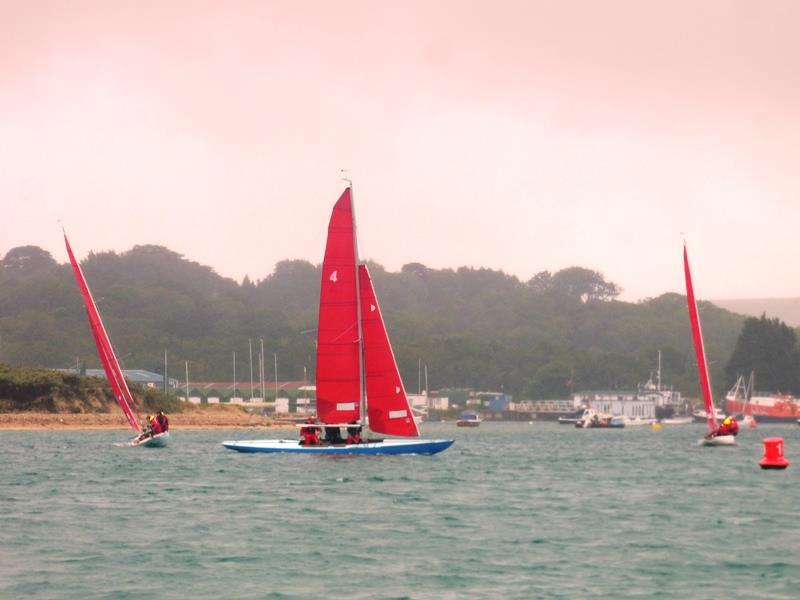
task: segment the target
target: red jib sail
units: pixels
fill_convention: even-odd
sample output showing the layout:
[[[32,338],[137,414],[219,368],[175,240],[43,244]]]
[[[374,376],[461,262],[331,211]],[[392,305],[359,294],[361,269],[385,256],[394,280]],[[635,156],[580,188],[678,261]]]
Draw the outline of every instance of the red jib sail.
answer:
[[[317,344],[317,372],[316,376],[317,416],[322,423],[347,423],[360,418],[360,348],[357,297],[355,234],[350,188],[347,187],[333,208],[329,224],[327,242],[322,269]]]
[[[419,434],[397,366],[368,270],[366,265],[359,265],[362,328],[364,349],[364,359],[369,427],[373,431],[389,435],[415,437]]]
[[[701,327],[698,311],[693,288],[686,245],[684,243],[684,251],[683,256],[688,308],[700,382],[706,411],[709,430],[713,432],[717,430],[717,423],[713,404],[709,373],[706,358]]]
[[[95,303],[79,265],[75,258],[65,233],[64,238],[71,265],[83,299],[95,343],[108,380],[117,401],[132,427],[137,433],[141,432],[138,413],[134,413],[135,403],[129,390],[114,352]]]

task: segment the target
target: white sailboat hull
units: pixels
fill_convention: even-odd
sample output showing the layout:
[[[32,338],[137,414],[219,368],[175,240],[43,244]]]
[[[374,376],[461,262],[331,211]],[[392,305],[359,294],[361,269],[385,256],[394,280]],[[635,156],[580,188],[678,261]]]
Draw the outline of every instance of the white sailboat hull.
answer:
[[[130,446],[159,447],[163,447],[167,445],[171,433],[167,431],[143,439],[135,438],[130,442]]]
[[[730,446],[736,444],[736,437],[733,435],[720,435],[709,438],[703,438],[698,441],[698,444],[704,446]]]

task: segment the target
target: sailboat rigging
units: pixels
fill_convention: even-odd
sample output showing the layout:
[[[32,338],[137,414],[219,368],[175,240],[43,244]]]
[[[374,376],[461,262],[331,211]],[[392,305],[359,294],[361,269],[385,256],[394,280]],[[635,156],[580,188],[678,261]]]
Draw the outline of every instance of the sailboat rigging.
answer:
[[[129,444],[134,445],[159,446],[165,445],[170,436],[168,431],[152,436],[142,436],[142,428],[139,423],[141,419],[134,399],[129,389],[114,351],[94,299],[89,288],[81,268],[74,255],[65,232],[64,239],[71,266],[81,293],[95,344],[108,381],[114,394],[115,399],[125,415],[131,427],[137,435]]]
[[[318,424],[333,428],[357,426],[375,433],[403,437],[416,437],[420,435],[399,373],[367,265],[359,263],[351,185],[347,186],[334,206],[331,214],[321,276],[317,347],[316,387]],[[435,454],[451,446],[454,440],[376,439],[364,434],[365,442],[352,444],[303,445],[297,440],[259,440],[222,442],[225,447],[242,452],[337,454]]]
[[[700,441],[700,445],[735,445],[735,434],[720,435],[714,408],[707,361],[704,346],[701,325],[694,292],[686,245],[684,242],[683,260],[688,309],[694,347],[698,368],[698,374],[707,417],[708,434]]]

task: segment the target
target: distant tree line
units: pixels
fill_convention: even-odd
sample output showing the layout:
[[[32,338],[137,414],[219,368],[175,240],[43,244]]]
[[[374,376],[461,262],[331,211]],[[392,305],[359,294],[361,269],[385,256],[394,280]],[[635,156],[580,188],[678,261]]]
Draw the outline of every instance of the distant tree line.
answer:
[[[673,293],[635,303],[617,301],[621,289],[595,271],[579,267],[539,273],[528,281],[491,269],[432,269],[414,262],[393,273],[374,263],[369,264],[398,362],[408,391],[416,391],[420,385],[419,364],[427,365],[430,388],[463,387],[506,391],[520,398],[562,398],[577,390],[632,388],[656,370],[657,353],[661,350],[663,380],[691,396],[697,396],[696,371],[684,296]],[[232,352],[237,352],[237,381],[249,381],[249,339],[253,347],[254,377],[258,377],[258,352],[264,339],[266,381],[274,380],[272,353],[278,353],[278,380],[314,380],[316,324],[321,267],[302,260],[282,260],[264,280],[238,283],[161,246],[137,246],[125,253],[91,253],[81,264],[123,366],[163,372],[163,350],[169,351],[170,377],[184,378],[184,361],[189,361],[190,381],[232,380]],[[100,367],[78,289],[68,264],[58,264],[48,253],[33,245],[10,250],[0,262],[0,361],[19,366],[70,367],[83,360],[92,368]],[[765,386],[775,382],[789,390],[798,390],[796,358],[756,364],[750,338],[759,339],[766,333],[741,330],[750,320],[701,301],[700,308],[713,382],[718,393],[732,384],[737,373],[756,369],[759,382]],[[786,349],[794,330],[768,320],[775,353]]]

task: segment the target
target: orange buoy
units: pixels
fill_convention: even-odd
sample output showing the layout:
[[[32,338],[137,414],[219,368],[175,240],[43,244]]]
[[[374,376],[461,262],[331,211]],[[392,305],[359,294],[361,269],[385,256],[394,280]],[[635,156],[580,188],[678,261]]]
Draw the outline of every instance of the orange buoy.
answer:
[[[762,469],[784,469],[789,466],[789,462],[784,456],[783,448],[784,444],[783,438],[763,438],[764,454],[759,464]]]

